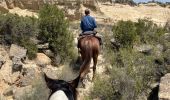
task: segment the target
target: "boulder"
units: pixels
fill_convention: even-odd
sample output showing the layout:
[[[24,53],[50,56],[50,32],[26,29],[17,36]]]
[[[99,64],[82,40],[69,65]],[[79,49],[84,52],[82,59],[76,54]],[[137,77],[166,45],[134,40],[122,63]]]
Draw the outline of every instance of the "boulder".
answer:
[[[24,59],[26,58],[26,54],[27,50],[24,48],[14,44],[12,44],[10,48],[10,52],[9,55],[11,59],[14,57]]]
[[[13,58],[12,59],[13,64],[12,67],[12,72],[20,71],[20,73],[23,67],[23,63],[21,62],[21,58],[15,57]]]
[[[152,53],[153,47],[150,45],[145,44],[143,45],[142,45],[134,47],[136,51],[140,52],[144,54],[148,55]]]
[[[170,73],[167,74],[163,77],[161,79],[159,89],[159,100],[170,100]]]
[[[44,66],[51,64],[51,59],[43,53],[37,53],[36,62],[36,64],[42,67],[46,67]]]

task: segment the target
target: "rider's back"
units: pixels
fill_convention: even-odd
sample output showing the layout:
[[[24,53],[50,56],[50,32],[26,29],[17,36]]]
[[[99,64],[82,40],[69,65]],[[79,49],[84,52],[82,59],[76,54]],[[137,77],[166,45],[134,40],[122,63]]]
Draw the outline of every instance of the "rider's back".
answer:
[[[89,31],[93,31],[95,27],[96,29],[97,26],[94,18],[89,15],[87,15],[83,17],[81,21],[81,24],[80,25],[83,32]]]

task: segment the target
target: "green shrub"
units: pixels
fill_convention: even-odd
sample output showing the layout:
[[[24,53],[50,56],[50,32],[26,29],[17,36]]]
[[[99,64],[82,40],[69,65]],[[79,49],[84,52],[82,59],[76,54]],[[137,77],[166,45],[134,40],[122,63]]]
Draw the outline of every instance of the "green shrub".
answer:
[[[36,56],[36,54],[38,51],[36,44],[32,43],[30,40],[26,39],[24,39],[26,40],[22,39],[21,44],[21,46],[25,47],[28,51],[27,52],[29,60],[30,59],[34,59]],[[24,42],[27,41],[29,42]]]
[[[115,99],[116,100],[115,97],[116,99],[116,95],[114,95],[115,91],[115,90],[112,85],[112,83],[110,79],[104,79],[97,77],[94,83],[95,84],[93,90],[91,94],[91,97],[89,98],[97,98],[97,97],[101,99],[102,100],[111,100]]]
[[[24,17],[12,14],[5,14],[7,15],[0,14],[0,30],[3,41],[4,42],[8,44],[17,44],[26,48],[27,50],[28,48],[28,54],[29,58],[34,58],[36,54],[37,50],[37,48],[34,43],[30,40],[33,36],[34,38],[38,32],[37,25],[37,19],[33,17]],[[33,48],[35,49],[32,49]]]
[[[92,96],[90,97],[94,98],[98,97],[102,99],[103,100],[110,100],[110,98],[116,98],[113,100],[136,100],[137,98],[141,98],[141,97],[143,94],[148,95],[148,87],[150,87],[150,84],[154,81],[154,77],[156,77],[157,70],[156,69],[156,65],[154,62],[154,55],[148,56],[146,56],[138,52],[136,52],[132,49],[126,48],[122,48],[124,49],[120,49],[119,52],[111,52],[107,55],[110,55],[109,58],[112,54],[112,60],[110,60],[112,64],[112,69],[111,67],[108,71],[109,79],[107,80],[101,79],[101,81],[98,79],[95,81],[93,90],[91,94]],[[130,93],[129,91],[130,89]]]
[[[119,21],[114,27],[113,25],[113,30],[112,30],[114,35],[116,39],[121,45],[123,47],[132,47],[132,46],[135,41],[137,37],[136,31],[135,30],[135,26],[133,22],[131,21]]]
[[[165,28],[168,26],[164,27],[162,27],[158,26],[151,21],[152,20],[144,19],[139,19],[138,22],[126,21],[120,21],[115,25],[113,27],[113,34],[116,39],[121,45],[121,47],[131,47],[135,44],[144,43],[153,44],[162,42],[161,37],[164,33],[168,31],[167,29],[169,28]]]
[[[66,20],[64,15],[62,11],[60,10],[55,6],[46,5],[40,10],[39,17],[39,25],[40,31],[39,38],[45,42],[49,42],[51,48],[54,52],[55,54],[59,54],[61,56],[62,62],[63,62],[68,59],[73,57],[73,34],[70,33],[68,29],[69,25],[67,20]]]
[[[160,38],[166,31],[167,30],[163,27],[158,26],[151,21],[152,20],[144,19],[139,19],[137,23],[135,23],[136,31],[136,32],[138,35],[140,39],[140,42],[143,43],[156,43],[160,42]]]
[[[143,99],[147,96],[149,95],[148,90],[149,90],[152,83],[157,82],[161,75],[167,72],[166,70],[168,70],[164,66],[164,61],[163,57],[167,59],[167,56],[158,55],[154,48],[152,54],[147,56],[141,53],[134,50],[134,48],[128,48],[131,47],[135,44],[135,45],[146,44],[144,43],[155,45],[164,43],[168,49],[167,43],[166,41],[166,45],[163,40],[162,42],[162,37],[165,32],[167,32],[167,31],[164,27],[160,27],[155,24],[151,21],[147,19],[139,19],[138,22],[124,21],[120,21],[115,25],[113,27],[113,36],[111,35],[104,35],[105,44],[104,47],[104,53],[106,61],[110,63],[112,67],[108,71],[107,76],[108,74],[110,78],[108,80],[97,81],[94,83],[94,87],[92,93],[96,97],[90,96],[94,98],[98,97],[104,100],[111,96],[115,96],[117,97],[113,100],[132,100]],[[110,41],[113,37],[114,36],[117,42],[118,41],[121,45],[121,46],[118,51],[113,49],[112,45],[111,45]],[[108,91],[101,91],[106,89],[109,88],[113,90],[112,92]],[[156,60],[160,60],[162,64],[162,65],[159,64],[154,61]],[[98,85],[96,84],[100,84],[100,86]],[[103,82],[103,84],[100,83]],[[105,85],[107,86],[102,86]],[[97,88],[95,87],[98,86]]]

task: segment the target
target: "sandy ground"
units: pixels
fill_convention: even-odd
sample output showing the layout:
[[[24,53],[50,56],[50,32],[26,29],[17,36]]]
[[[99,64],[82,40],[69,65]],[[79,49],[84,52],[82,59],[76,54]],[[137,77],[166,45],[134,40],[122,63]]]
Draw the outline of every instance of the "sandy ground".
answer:
[[[26,17],[24,16],[31,16],[38,17],[38,14],[35,12],[25,9],[21,9],[17,7],[13,8],[15,9],[9,9],[9,12],[14,14],[18,14],[18,15]]]

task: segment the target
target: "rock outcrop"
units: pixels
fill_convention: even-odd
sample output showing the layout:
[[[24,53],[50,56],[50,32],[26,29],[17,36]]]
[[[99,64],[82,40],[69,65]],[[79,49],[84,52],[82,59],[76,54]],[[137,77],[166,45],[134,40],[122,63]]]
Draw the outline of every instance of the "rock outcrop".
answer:
[[[38,66],[45,67],[47,65],[51,64],[51,59],[49,57],[42,53],[37,53],[36,63]]]
[[[160,85],[159,88],[160,86],[159,91],[159,100],[170,100],[170,73],[167,74],[163,77],[161,79]]]
[[[24,48],[14,44],[12,44],[10,48],[10,54],[9,52],[10,56],[11,59],[17,57],[15,58],[25,59],[26,57],[27,50]]]

